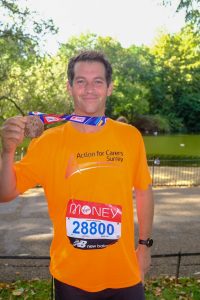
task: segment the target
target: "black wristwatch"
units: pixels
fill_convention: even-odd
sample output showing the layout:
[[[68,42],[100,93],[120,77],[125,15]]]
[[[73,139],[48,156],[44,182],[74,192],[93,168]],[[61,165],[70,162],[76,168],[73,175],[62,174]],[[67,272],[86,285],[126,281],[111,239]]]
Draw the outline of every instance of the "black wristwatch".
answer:
[[[147,238],[149,239],[145,240],[139,239],[139,242],[138,243],[142,245],[146,245],[147,247],[151,247],[153,244],[153,239]]]

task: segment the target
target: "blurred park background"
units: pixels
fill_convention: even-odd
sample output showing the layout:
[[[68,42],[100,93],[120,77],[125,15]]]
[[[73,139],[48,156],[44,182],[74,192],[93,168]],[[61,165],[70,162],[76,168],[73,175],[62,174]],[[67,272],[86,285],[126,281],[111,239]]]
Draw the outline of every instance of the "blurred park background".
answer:
[[[181,249],[187,254],[191,254],[189,261],[185,263],[186,267],[193,268],[191,272],[185,271],[184,276],[190,275],[199,277],[199,257],[200,253],[199,230],[199,197],[200,175],[200,40],[200,0],[157,0],[160,4],[166,7],[176,2],[176,13],[184,12],[185,22],[181,29],[174,33],[160,31],[151,45],[137,45],[133,42],[130,46],[124,47],[119,40],[110,36],[100,35],[96,33],[86,32],[79,35],[73,35],[67,40],[59,45],[58,50],[52,54],[45,52],[42,46],[47,35],[57,36],[59,29],[52,19],[42,19],[28,7],[20,6],[21,1],[13,0],[0,0],[0,126],[8,118],[15,115],[27,115],[29,111],[39,111],[47,113],[70,113],[74,110],[72,102],[66,91],[66,68],[69,58],[82,49],[92,49],[103,50],[113,65],[114,93],[108,100],[106,115],[114,119],[123,116],[140,130],[143,135],[154,187],[157,207],[156,216],[155,236],[157,240],[157,247],[153,251],[154,259],[160,259],[155,255],[174,254],[172,265],[174,269],[169,271],[177,276]],[[28,255],[45,255],[48,261],[48,249],[52,234],[51,224],[47,220],[47,210],[42,191],[37,189],[21,197],[17,201],[1,207],[2,233],[5,241],[1,245],[1,256]],[[12,264],[2,258],[1,263],[2,271],[7,265],[9,275],[18,279],[16,270],[19,259],[13,260]],[[30,140],[26,139],[16,152],[16,160],[21,159],[26,152]],[[40,270],[41,261],[37,259],[37,266],[28,270]],[[166,255],[162,261],[166,268],[169,262]],[[13,232],[13,227],[21,226],[21,230]],[[45,277],[48,264],[45,259]],[[31,275],[31,271],[25,271],[26,276]],[[28,263],[24,262],[22,266],[26,269]],[[25,227],[22,219],[28,222]],[[42,219],[46,224],[41,227]],[[38,223],[38,212],[41,218]],[[159,263],[156,270],[161,268]],[[134,31],[138,28],[129,28]],[[40,206],[35,205],[35,200]],[[112,10],[110,22],[112,21]]]
[[[115,119],[122,115],[127,118],[129,123],[133,124],[145,134],[195,134],[200,132],[200,61],[199,0],[175,1],[166,0],[157,2],[167,6],[174,2],[177,2],[177,11],[185,11],[185,25],[176,33],[159,32],[151,46],[132,44],[126,48],[116,39],[109,36],[100,36],[95,33],[83,33],[78,36],[71,36],[66,42],[61,43],[56,53],[52,54],[45,52],[42,46],[47,35],[57,35],[59,31],[52,19],[45,20],[41,18],[27,7],[19,6],[22,1],[12,0],[0,0],[0,105],[0,124],[9,117],[20,114],[25,115],[30,111],[39,111],[49,113],[71,113],[73,109],[72,101],[66,91],[66,67],[70,57],[82,49],[92,49],[103,50],[113,65],[113,72],[114,90],[113,94],[108,100],[106,115]],[[199,152],[195,151],[194,156],[198,156]],[[152,151],[147,142],[148,151]],[[189,146],[190,142],[186,144],[185,150]],[[134,32],[137,28],[129,28]],[[182,148],[178,150],[183,152]]]

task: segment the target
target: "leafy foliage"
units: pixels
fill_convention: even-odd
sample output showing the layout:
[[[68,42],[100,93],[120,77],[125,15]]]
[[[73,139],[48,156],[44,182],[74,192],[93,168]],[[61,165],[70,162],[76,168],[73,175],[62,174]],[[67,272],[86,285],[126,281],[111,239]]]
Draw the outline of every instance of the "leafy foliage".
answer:
[[[188,131],[199,131],[199,121],[196,117],[196,113],[198,113],[200,104],[199,100],[200,94],[199,82],[200,76],[200,63],[199,59],[200,51],[199,47],[200,35],[195,34],[191,26],[187,26],[180,31],[182,32],[170,36],[169,34],[163,35],[158,40],[155,46],[151,49],[151,53],[154,54],[155,60],[155,81],[150,83],[152,88],[151,109],[150,108],[151,113],[159,113],[168,118],[171,124],[172,131],[182,131],[184,127]]]
[[[163,300],[161,299],[169,300],[173,299],[188,300],[198,300],[200,297],[200,280],[193,278],[181,278],[177,281],[172,277],[164,277],[160,278],[153,278],[146,281],[145,286],[145,292],[147,300]],[[0,299],[8,299],[12,300],[17,299],[22,300],[26,299],[35,300],[46,300],[50,299],[51,289],[51,284],[50,280],[41,280],[38,279],[30,281],[21,281],[19,280],[13,283],[0,283]]]
[[[0,54],[1,52],[0,61],[0,107],[1,117],[3,120],[13,114],[24,114],[25,110],[23,104],[26,100],[23,89],[22,83],[28,83],[30,88],[30,68],[37,63],[39,65],[41,61],[41,58],[39,54],[39,43],[41,38],[49,32],[56,33],[57,31],[53,24],[52,20],[45,21],[43,20],[37,21],[35,15],[27,8],[20,8],[18,5],[16,0],[0,0],[0,5],[2,16],[2,20],[0,23]],[[31,27],[33,33],[29,33]]]
[[[46,300],[50,299],[50,295],[51,291],[50,290],[51,284],[50,280],[42,280],[36,279],[34,280],[29,281],[25,281],[17,280],[16,282],[12,283],[0,283],[0,300],[7,299],[13,300],[16,299],[23,300],[25,299]]]
[[[66,91],[66,67],[70,57],[84,49],[93,49],[102,50],[107,55],[113,67],[114,92],[107,102],[106,115],[115,119],[122,115],[126,117],[129,123],[135,124],[138,119],[149,120],[146,124],[146,130],[152,131],[152,126],[162,132],[200,132],[200,121],[199,117],[200,107],[200,59],[200,36],[194,25],[187,25],[177,34],[161,34],[153,46],[149,47],[131,45],[128,49],[123,47],[117,40],[110,37],[102,37],[95,34],[82,34],[77,37],[71,37],[67,42],[62,44],[56,55],[50,56],[40,52],[41,38],[45,36],[50,29],[53,34],[56,30],[51,21],[38,21],[34,13],[30,12],[28,8],[20,9],[16,0],[0,0],[0,5],[4,12],[6,22],[0,23],[0,124],[8,117],[18,114],[25,114],[29,111],[36,111],[60,113],[70,113],[73,109],[72,101]],[[186,4],[192,1],[181,1],[182,5]],[[27,29],[31,23],[31,34]]]
[[[168,120],[160,115],[138,115],[133,123],[142,133],[147,134],[147,133],[156,134],[157,132],[162,133],[166,133],[170,132],[170,128]]]
[[[185,20],[186,22],[191,24],[196,27],[196,29],[197,33],[200,28],[200,0],[180,0],[176,9],[176,12],[183,10],[185,11]],[[172,0],[164,0],[162,1],[164,5],[170,5],[172,4]]]
[[[172,277],[164,277],[162,278],[158,278],[150,279],[147,283],[145,287],[146,292],[146,299],[149,300],[165,299],[166,300],[176,299],[185,300],[198,300],[200,296],[200,282],[198,279],[190,278],[181,278],[178,280]]]

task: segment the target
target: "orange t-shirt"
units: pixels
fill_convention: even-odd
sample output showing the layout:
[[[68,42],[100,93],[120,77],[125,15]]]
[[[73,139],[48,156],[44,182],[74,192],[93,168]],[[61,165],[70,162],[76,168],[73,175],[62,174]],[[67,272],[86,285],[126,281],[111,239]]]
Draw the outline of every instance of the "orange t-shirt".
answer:
[[[142,137],[135,127],[108,119],[106,123],[97,133],[83,133],[76,130],[71,122],[48,130],[40,137],[32,141],[25,157],[15,165],[18,192],[22,193],[37,184],[43,185],[47,200],[49,213],[54,229],[54,235],[50,251],[51,260],[50,265],[50,271],[53,276],[60,281],[85,290],[93,292],[109,288],[121,288],[135,285],[141,280],[135,251],[132,188],[146,189],[151,182]]]

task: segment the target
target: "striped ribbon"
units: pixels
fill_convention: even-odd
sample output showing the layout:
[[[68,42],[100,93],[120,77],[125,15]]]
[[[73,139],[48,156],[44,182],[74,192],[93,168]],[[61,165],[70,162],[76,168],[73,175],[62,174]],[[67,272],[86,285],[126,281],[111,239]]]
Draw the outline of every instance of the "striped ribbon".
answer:
[[[60,114],[47,114],[39,112],[29,112],[29,115],[39,116],[43,123],[46,124],[51,124],[56,122],[65,121],[69,121],[83,124],[95,126],[102,126],[106,123],[106,119],[108,119],[104,116],[94,117],[85,116],[81,116],[73,114],[72,115]]]

